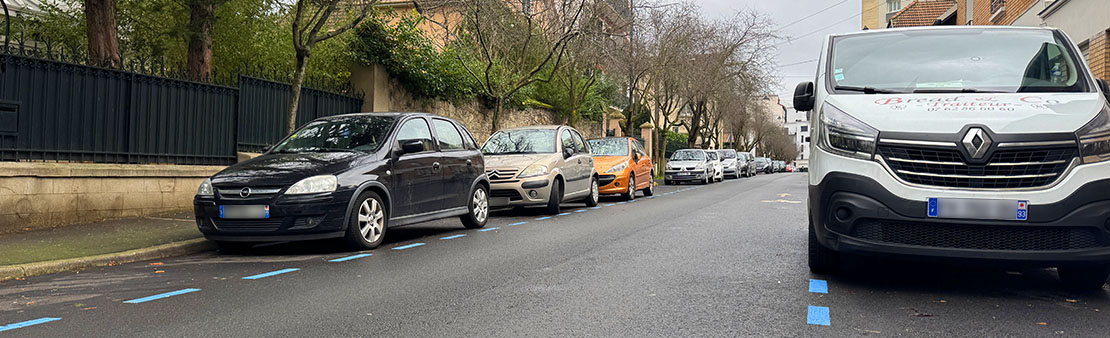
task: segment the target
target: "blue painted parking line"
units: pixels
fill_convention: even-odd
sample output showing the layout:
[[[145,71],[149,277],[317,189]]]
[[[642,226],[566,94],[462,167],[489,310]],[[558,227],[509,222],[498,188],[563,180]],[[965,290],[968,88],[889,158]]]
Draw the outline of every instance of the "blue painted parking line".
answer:
[[[580,210],[576,210],[575,213],[579,213],[588,211],[588,209],[578,209]]]
[[[460,234],[456,235],[448,236],[440,238],[440,240],[449,240],[463,237],[467,236],[464,234]]]
[[[541,221],[553,218],[550,216],[544,216],[546,217],[541,217],[534,220],[539,221]]]
[[[350,256],[334,259],[328,261],[330,262],[343,262],[356,259],[372,256],[372,254],[366,253],[362,254],[358,254]]]
[[[820,280],[810,279],[809,284],[809,292],[814,293],[828,294],[828,285],[826,280]]]
[[[487,228],[479,230],[477,231],[481,232],[485,232],[500,229],[499,227],[495,227],[491,228]]]
[[[603,207],[601,206],[596,206],[589,209],[597,210],[595,209],[600,209]]]
[[[529,223],[525,221],[520,221],[522,222],[513,223],[506,226],[517,226]]]
[[[280,270],[265,273],[246,277],[241,278],[243,279],[248,280],[255,280],[282,274],[293,272],[300,270],[299,268],[288,268]]]
[[[141,298],[124,301],[124,303],[133,304],[137,304],[160,299],[178,295],[190,293],[200,291],[200,289],[190,288],[159,294]]]
[[[60,320],[62,318],[48,317],[41,318],[27,321],[0,326],[0,332],[5,331],[12,330],[35,325],[56,321]]]
[[[563,212],[565,213],[561,213],[556,216],[563,216],[570,215],[570,213],[568,212]]]
[[[830,316],[828,307],[814,306],[810,305],[808,308],[807,319],[807,324],[814,325],[830,326]]]
[[[624,201],[622,202],[615,203],[618,204],[625,204],[628,202]]]
[[[401,246],[400,246],[392,248],[392,250],[401,250],[418,247],[424,245],[424,243],[415,243],[407,245]]]
[[[613,203],[609,203],[611,204],[607,204],[604,206],[608,207],[616,205]]]

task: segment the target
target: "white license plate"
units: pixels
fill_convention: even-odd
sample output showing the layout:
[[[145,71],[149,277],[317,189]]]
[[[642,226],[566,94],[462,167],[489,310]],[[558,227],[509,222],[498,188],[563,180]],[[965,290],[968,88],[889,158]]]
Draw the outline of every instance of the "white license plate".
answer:
[[[691,174],[688,172],[680,172],[676,175],[683,176],[687,176]]]
[[[937,218],[977,219],[990,220],[1015,220],[1024,221],[1028,219],[1028,212],[1029,204],[1026,200],[974,199],[950,198],[928,198],[928,217]]]
[[[226,205],[219,207],[220,211],[220,218],[231,219],[270,219],[269,206],[265,205]]]

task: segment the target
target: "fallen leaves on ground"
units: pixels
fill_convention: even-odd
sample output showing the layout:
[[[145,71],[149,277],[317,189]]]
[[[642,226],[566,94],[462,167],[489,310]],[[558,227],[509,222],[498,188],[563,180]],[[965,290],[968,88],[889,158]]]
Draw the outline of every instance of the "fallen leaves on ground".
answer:
[[[1064,301],[1071,303],[1077,303],[1077,300],[1075,299],[1067,299]]]
[[[155,262],[153,263],[149,263],[150,266],[160,266],[164,264],[161,262]]]
[[[1037,324],[1037,325],[1041,326],[1045,326],[1049,325],[1045,322],[1039,322],[1035,324]]]

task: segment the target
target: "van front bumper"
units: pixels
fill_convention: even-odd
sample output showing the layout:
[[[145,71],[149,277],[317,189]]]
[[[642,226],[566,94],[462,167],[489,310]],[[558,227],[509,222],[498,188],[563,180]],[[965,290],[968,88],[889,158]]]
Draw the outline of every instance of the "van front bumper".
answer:
[[[1110,262],[1110,193],[1110,178],[1089,182],[1074,191],[1066,198],[1054,203],[1029,205],[1028,221],[941,219],[928,217],[928,202],[924,200],[911,200],[898,197],[871,177],[841,172],[829,172],[818,185],[810,185],[809,200],[811,222],[820,244],[833,250],[850,253],[932,260],[1003,263],[1010,265],[1050,267],[1071,264]],[[984,193],[984,198],[992,198],[989,193]]]

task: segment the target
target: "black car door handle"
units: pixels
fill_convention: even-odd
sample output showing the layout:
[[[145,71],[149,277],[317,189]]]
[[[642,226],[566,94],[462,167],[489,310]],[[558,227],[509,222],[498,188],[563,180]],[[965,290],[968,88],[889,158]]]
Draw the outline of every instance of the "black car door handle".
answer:
[[[440,164],[439,162],[434,162],[432,165],[433,170],[439,170],[441,165]]]

